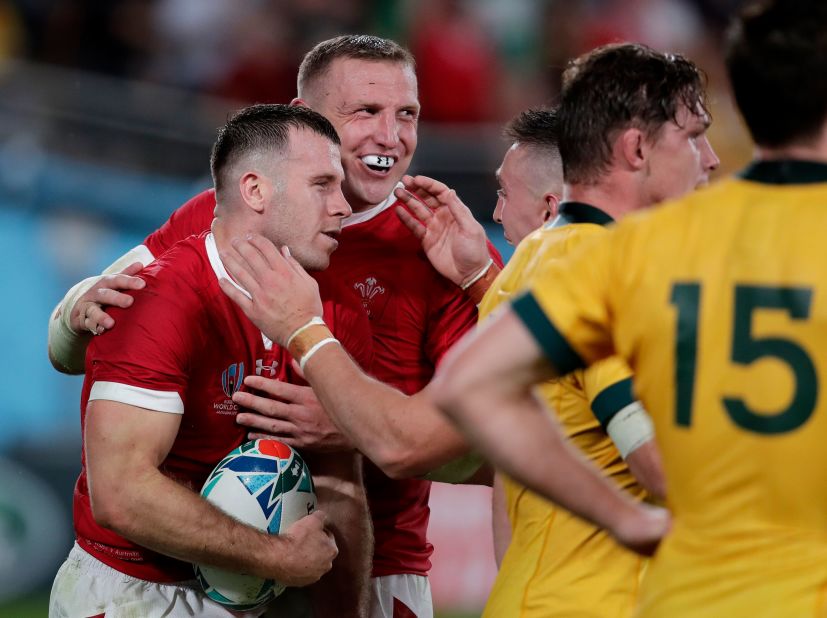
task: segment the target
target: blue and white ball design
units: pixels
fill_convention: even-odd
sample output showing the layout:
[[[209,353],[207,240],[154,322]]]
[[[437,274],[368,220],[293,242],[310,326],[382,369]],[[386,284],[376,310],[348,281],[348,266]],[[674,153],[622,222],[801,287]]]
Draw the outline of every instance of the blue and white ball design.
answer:
[[[312,478],[305,463],[295,450],[275,440],[255,440],[247,443],[232,451],[215,467],[202,488],[201,495],[223,511],[246,524],[273,534],[279,534],[300,518],[309,514],[316,508],[316,498]],[[195,565],[196,577],[210,598],[234,610],[251,609],[265,603],[283,592],[284,586],[275,581],[231,572],[205,565]]]

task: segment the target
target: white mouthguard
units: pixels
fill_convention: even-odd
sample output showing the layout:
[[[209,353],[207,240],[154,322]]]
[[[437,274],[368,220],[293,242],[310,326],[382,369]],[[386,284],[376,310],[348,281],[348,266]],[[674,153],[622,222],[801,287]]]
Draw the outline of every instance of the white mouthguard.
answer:
[[[395,159],[393,157],[378,155],[366,155],[360,159],[367,165],[385,168],[389,168],[395,163]]]

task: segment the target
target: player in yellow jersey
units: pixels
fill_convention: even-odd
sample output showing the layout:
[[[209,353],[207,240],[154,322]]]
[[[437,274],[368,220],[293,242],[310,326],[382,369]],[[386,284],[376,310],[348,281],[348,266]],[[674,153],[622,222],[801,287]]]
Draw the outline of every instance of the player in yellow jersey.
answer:
[[[557,140],[557,120],[555,110],[536,109],[524,111],[509,122],[503,132],[510,145],[494,175],[499,186],[493,220],[503,226],[503,235],[509,244],[519,245],[524,238],[555,217],[563,188],[563,170]],[[515,502],[516,486],[496,474],[492,489],[492,527],[495,558],[499,568],[512,539],[512,526],[517,527],[514,510],[508,506]],[[479,307],[489,304],[494,295],[488,294]],[[515,254],[511,260],[510,271],[518,260]],[[515,546],[511,554],[522,551]],[[481,259],[485,260],[485,253],[480,249]],[[505,577],[501,572],[498,581]],[[543,502],[544,512],[548,505]]]
[[[494,462],[537,491],[573,505],[590,518],[611,522],[608,485],[591,484],[582,491],[548,467],[560,445],[557,431],[531,397],[532,384],[617,352],[634,368],[637,394],[651,413],[664,460],[673,525],[644,577],[639,613],[643,617],[747,616],[751,618],[827,616],[827,460],[822,443],[827,431],[827,404],[818,390],[827,375],[827,275],[823,251],[827,206],[827,5],[819,0],[781,0],[747,8],[733,31],[726,59],[736,99],[758,147],[758,160],[742,174],[649,213],[629,217],[610,232],[584,245],[569,261],[541,266],[528,292],[447,360],[433,389],[438,403]]]
[[[523,241],[480,305],[481,319],[514,294],[544,261],[560,259],[624,214],[704,184],[719,162],[704,135],[707,124],[701,75],[693,64],[681,57],[663,54],[638,45],[618,45],[598,49],[576,60],[565,76],[564,97],[590,130],[585,134],[568,131],[565,149],[588,149],[586,139],[596,152],[613,139],[634,143],[645,133],[649,142],[635,174],[630,174],[622,157],[604,166],[599,156],[590,156],[593,174],[588,182],[568,183],[559,216]],[[505,480],[506,503],[513,536],[483,616],[631,616],[644,560],[617,545],[608,534],[551,505],[519,484]],[[614,482],[639,499],[646,496],[637,476],[662,495],[663,485],[649,418],[632,395],[629,368],[621,359],[611,359],[559,381],[542,385],[540,392],[548,407],[555,411],[567,438]],[[493,217],[504,225],[507,239],[518,241],[540,222],[549,202],[558,201],[545,191],[562,172],[557,143],[556,115],[551,111],[532,110],[517,117],[506,133],[514,140],[497,174],[503,190]],[[652,156],[661,155],[668,146],[692,155],[667,178],[648,176]],[[690,106],[699,113],[685,113]],[[495,526],[495,548],[499,535]]]
[[[481,320],[520,289],[542,263],[564,257],[587,239],[603,233],[607,224],[631,210],[653,206],[653,202],[706,183],[709,174],[719,163],[704,134],[708,121],[706,114],[690,115],[682,126],[669,127],[684,101],[703,110],[704,94],[700,73],[689,61],[632,44],[600,48],[576,60],[564,78],[569,104],[591,121],[592,134],[561,145],[564,149],[583,148],[584,137],[598,145],[649,118],[653,140],[677,137],[689,148],[697,145],[699,154],[692,164],[676,169],[673,182],[654,189],[617,166],[609,166],[588,183],[568,183],[559,216],[525,239],[480,305]],[[606,533],[553,506],[523,486],[506,480],[506,499],[513,536],[485,610],[485,617],[592,616],[596,618],[630,616],[636,601],[639,579],[645,563],[640,557],[617,545]],[[624,361],[614,358],[541,387],[540,393],[549,408],[555,411],[566,437],[590,460],[621,487],[639,499],[647,496],[636,475],[662,496],[664,489],[649,417],[632,395],[630,370]],[[525,116],[516,126],[515,144],[543,138],[542,126]],[[612,105],[611,94],[620,92],[625,105]],[[556,141],[556,119],[551,127]],[[667,84],[659,90],[652,85]]]

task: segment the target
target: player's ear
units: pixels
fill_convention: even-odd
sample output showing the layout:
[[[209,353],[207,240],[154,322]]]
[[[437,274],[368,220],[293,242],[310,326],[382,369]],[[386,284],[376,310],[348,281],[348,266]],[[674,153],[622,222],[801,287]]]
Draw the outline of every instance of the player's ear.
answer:
[[[636,171],[645,167],[647,157],[649,148],[644,134],[640,129],[634,128],[628,128],[622,132],[615,142],[615,152],[616,160],[619,159],[627,169]]]
[[[299,106],[310,107],[306,101],[303,98],[297,97],[293,99],[292,99],[290,103],[291,106]]]
[[[263,211],[269,197],[268,193],[270,189],[266,180],[259,174],[253,171],[249,171],[242,174],[239,180],[239,189],[242,199],[247,206],[259,213]]]
[[[552,192],[548,192],[543,196],[545,207],[543,213],[543,222],[545,222],[556,217],[558,212],[558,208],[560,200],[559,196]]]

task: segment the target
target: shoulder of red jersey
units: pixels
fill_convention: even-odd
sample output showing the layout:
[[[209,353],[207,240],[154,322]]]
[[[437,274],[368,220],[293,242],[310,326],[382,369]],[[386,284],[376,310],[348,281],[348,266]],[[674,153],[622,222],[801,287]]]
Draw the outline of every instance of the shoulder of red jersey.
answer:
[[[205,289],[217,283],[217,276],[212,268],[205,244],[210,232],[204,231],[199,234],[185,238],[160,255],[137,275],[147,281],[147,287],[142,288],[150,293],[176,296],[193,291],[201,300]]]
[[[192,235],[200,234],[210,228],[216,204],[214,189],[208,189],[193,197],[172,213],[169,219],[157,230],[148,235],[143,243],[156,258],[176,243]]]

